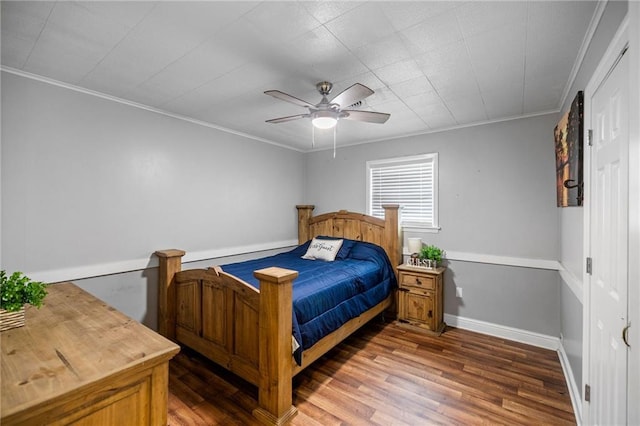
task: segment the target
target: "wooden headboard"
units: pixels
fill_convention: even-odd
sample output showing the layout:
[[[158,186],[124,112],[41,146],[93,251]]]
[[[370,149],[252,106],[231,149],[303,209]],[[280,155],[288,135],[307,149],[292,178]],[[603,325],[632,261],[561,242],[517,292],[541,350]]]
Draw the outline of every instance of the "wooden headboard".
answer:
[[[349,212],[345,210],[313,216],[312,217],[313,205],[298,205],[298,225],[299,245],[318,235],[338,237],[374,243],[382,247],[386,252],[395,270],[398,265],[402,263],[402,240],[401,229],[399,225],[399,205],[395,204],[381,206],[385,209],[385,220],[360,213]]]

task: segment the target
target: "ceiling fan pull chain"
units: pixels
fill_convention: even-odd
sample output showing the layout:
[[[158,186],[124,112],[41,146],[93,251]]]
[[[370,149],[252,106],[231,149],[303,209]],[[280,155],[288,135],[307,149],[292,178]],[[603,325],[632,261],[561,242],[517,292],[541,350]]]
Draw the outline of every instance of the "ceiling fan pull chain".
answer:
[[[336,138],[337,126],[334,126],[333,131],[333,157],[335,160],[336,154]]]

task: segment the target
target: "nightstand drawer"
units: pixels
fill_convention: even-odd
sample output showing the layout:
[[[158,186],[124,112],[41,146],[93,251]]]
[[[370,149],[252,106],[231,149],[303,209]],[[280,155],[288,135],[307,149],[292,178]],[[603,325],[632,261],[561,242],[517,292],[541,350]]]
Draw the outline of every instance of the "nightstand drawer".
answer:
[[[399,287],[399,291],[412,294],[413,295],[427,296],[431,296],[433,295],[433,291],[428,289],[421,288],[421,287],[404,286],[400,288]]]
[[[402,272],[400,275],[400,286],[410,286],[422,288],[427,289],[435,289],[435,277],[431,276],[425,276],[425,274],[417,274]]]

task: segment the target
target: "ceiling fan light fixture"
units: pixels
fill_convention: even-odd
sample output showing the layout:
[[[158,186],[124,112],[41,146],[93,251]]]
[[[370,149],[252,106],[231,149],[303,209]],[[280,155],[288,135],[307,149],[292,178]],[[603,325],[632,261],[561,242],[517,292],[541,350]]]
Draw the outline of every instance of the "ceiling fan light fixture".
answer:
[[[338,119],[338,114],[333,111],[316,111],[312,117],[312,122],[313,126],[319,129],[329,129],[335,127],[337,123]]]

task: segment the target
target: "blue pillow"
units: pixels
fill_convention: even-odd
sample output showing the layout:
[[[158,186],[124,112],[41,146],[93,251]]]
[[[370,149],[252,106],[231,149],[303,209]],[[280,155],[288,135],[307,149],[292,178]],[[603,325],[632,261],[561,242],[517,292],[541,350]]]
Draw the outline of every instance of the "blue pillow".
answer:
[[[342,239],[343,243],[341,247],[336,256],[336,259],[343,260],[347,258],[351,250],[358,241],[353,240],[336,237],[322,236],[316,236],[315,238],[319,239],[332,240],[338,240]]]

